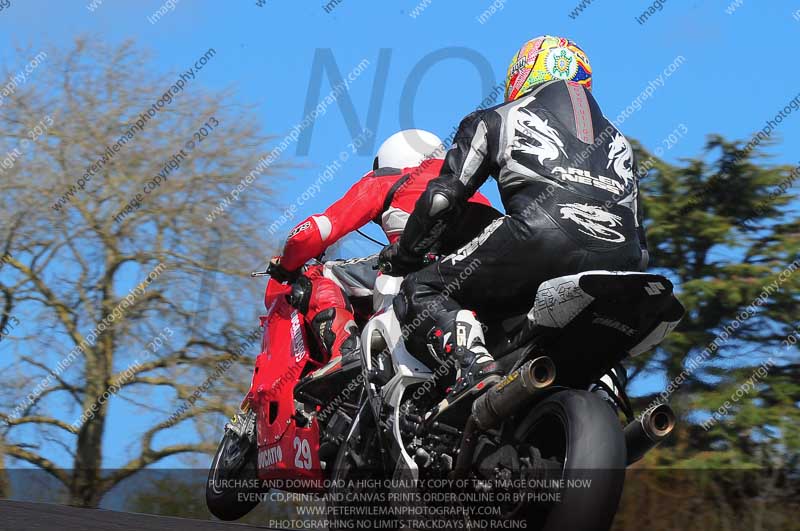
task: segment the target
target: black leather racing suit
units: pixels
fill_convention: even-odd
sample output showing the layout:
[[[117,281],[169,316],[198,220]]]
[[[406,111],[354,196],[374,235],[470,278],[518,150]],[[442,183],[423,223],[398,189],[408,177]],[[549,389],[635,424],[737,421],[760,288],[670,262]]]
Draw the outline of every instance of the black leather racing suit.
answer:
[[[451,321],[459,309],[475,310],[481,319],[495,319],[526,312],[533,303],[539,283],[552,278],[594,269],[639,270],[646,246],[641,221],[635,163],[631,144],[604,116],[590,92],[579,85],[562,81],[547,82],[517,100],[472,113],[462,121],[439,177],[431,181],[417,203],[399,243],[398,253],[407,258],[426,254],[447,226],[457,221],[459,211],[467,199],[491,176],[496,178],[506,215],[492,222],[483,233],[454,253],[406,277],[394,307],[409,336],[409,348],[426,358],[424,343],[431,328]]]

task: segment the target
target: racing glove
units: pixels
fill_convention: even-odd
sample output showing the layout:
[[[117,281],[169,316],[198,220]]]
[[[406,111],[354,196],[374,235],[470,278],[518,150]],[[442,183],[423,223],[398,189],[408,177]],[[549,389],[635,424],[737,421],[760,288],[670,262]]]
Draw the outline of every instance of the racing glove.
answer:
[[[385,247],[379,255],[378,266],[381,272],[393,276],[404,276],[420,269],[427,263],[426,259],[426,255],[418,255],[412,254],[405,250],[398,241]]]
[[[275,256],[270,261],[267,271],[273,278],[280,282],[294,282],[300,274],[302,268],[295,271],[289,271],[281,265],[281,256]]]

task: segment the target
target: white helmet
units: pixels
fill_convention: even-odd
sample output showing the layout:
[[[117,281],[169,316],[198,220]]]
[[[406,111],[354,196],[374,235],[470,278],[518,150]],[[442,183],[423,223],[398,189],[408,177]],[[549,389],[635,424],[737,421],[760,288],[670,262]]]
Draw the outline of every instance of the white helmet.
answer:
[[[424,160],[429,159],[443,158],[445,153],[443,142],[435,134],[419,129],[408,129],[396,133],[390,137],[381,145],[374,160],[373,169],[388,167],[400,169],[419,166]]]

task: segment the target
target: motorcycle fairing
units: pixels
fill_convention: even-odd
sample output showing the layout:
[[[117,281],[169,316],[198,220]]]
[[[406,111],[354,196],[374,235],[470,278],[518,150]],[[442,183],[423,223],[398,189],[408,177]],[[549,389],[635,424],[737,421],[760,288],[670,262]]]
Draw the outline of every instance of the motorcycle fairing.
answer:
[[[259,478],[268,482],[276,480],[275,487],[283,490],[304,492],[321,489],[323,485],[323,472],[319,458],[319,445],[320,437],[318,421],[314,417],[306,427],[297,426],[294,418],[281,435],[280,439],[271,444],[259,445],[258,454],[258,470]],[[292,480],[288,484],[285,480]]]
[[[367,378],[370,403],[376,419],[385,418],[392,434],[390,453],[396,464],[392,479],[402,481],[412,481],[418,479],[418,467],[403,445],[400,427],[401,404],[409,387],[431,381],[435,374],[424,363],[412,355],[405,347],[403,329],[397,318],[391,303],[393,298],[398,292],[402,279],[397,277],[379,276],[375,289],[376,314],[368,321],[362,332],[362,361],[364,374],[368,375],[373,371],[384,372],[384,368],[377,365],[382,362],[390,363],[391,378],[379,389]],[[381,352],[391,352],[390,360],[381,359]],[[376,335],[381,337],[383,341],[374,341]]]
[[[584,388],[628,355],[636,355],[654,347],[676,327],[684,313],[684,309],[673,293],[673,284],[663,276],[636,272],[590,271],[561,277],[544,282],[540,285],[533,307],[528,314],[528,324],[519,338],[523,341],[535,340],[544,353],[552,358],[558,367],[560,384]]]
[[[294,389],[310,359],[310,351],[304,318],[300,312],[291,306],[285,297],[291,288],[270,279],[265,296],[266,315],[260,318],[264,331],[262,342],[262,352],[257,356],[250,389],[242,405],[243,409],[251,408],[256,412],[256,427],[258,450],[258,472],[261,479],[294,478],[299,477],[315,479],[321,477],[319,454],[319,428],[315,418],[307,426],[297,427]]]
[[[592,313],[591,324],[613,329],[619,333],[618,337],[627,337],[625,351],[633,355],[641,353],[657,345],[678,324],[684,313],[683,308],[674,296],[672,283],[663,276],[636,272],[617,272],[598,270],[560,277],[542,283],[538,289],[534,304],[527,316],[534,326],[563,329],[571,324],[588,308]]]

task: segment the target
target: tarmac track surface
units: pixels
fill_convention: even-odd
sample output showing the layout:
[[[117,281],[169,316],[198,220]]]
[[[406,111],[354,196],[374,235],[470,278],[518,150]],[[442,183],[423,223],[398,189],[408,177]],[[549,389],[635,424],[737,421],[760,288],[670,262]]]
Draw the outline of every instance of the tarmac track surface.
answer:
[[[0,530],[17,531],[146,531],[154,530],[165,531],[191,530],[196,531],[242,531],[252,529],[271,529],[248,525],[130,513],[111,511],[99,509],[90,509],[52,504],[23,502],[0,500]]]

